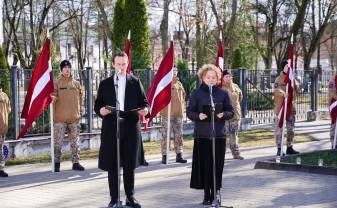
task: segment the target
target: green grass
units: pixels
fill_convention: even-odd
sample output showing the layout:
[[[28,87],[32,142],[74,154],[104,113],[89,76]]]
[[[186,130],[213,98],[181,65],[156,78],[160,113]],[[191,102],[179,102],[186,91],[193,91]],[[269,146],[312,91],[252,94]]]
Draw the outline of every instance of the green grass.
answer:
[[[252,130],[241,132],[239,134],[239,141],[240,147],[264,146],[269,145],[274,145],[275,143],[273,131],[261,129],[256,130]],[[36,156],[20,158],[12,159],[8,160],[6,163],[7,166],[14,165],[36,163],[50,162],[51,160],[50,154],[42,154]],[[159,154],[161,153],[161,148],[160,141],[152,141],[148,142],[144,142],[144,150],[146,155]],[[81,159],[98,159],[98,150],[82,150],[80,156],[81,154]],[[184,151],[191,151],[193,147],[193,136],[184,136]],[[307,136],[299,135],[295,135],[295,141],[296,143],[300,142],[304,142],[313,141],[313,139]],[[61,156],[63,160],[70,160],[70,153],[65,153]],[[171,146],[173,149],[173,143],[171,140]]]
[[[323,160],[323,166],[337,168],[337,151],[335,150],[322,150],[324,151],[319,151],[308,153],[302,154],[304,155],[287,157],[281,159],[281,162],[288,163],[296,164],[296,161],[299,156],[301,159],[301,164],[303,165],[318,166],[318,160],[321,159]]]

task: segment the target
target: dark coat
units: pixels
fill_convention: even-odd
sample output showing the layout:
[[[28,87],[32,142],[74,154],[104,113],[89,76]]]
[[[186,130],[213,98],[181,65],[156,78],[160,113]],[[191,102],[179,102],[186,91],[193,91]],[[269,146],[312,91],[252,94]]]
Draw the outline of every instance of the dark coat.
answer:
[[[109,114],[103,118],[100,114],[100,109],[108,105],[115,107],[116,105],[116,96],[113,75],[112,76],[104,80],[100,83],[94,109],[97,115],[103,119],[101,133],[101,144],[99,152],[99,156],[98,167],[103,170],[108,171],[112,171],[117,169],[116,122],[116,113]],[[120,131],[121,161],[123,167],[133,169],[139,165],[140,161],[140,150],[141,134],[140,130],[139,117],[136,111],[126,113],[121,113]],[[148,103],[146,97],[142,84],[137,78],[132,75],[127,75],[126,78],[125,101],[124,106],[125,112],[135,109],[144,107],[148,107]]]
[[[187,110],[187,114],[188,118],[195,122],[194,133],[194,138],[210,138],[211,134],[211,125],[210,116],[205,120],[199,120],[199,113],[205,113],[205,106],[210,106],[211,100],[210,102],[210,98],[209,87],[204,83],[202,83],[199,88],[195,89],[192,93]],[[232,118],[234,114],[230,99],[228,93],[216,86],[213,86],[212,91],[213,100],[216,105],[220,104],[221,110],[216,108],[215,118],[215,138],[225,138],[225,120]],[[224,116],[221,120],[216,115],[221,112],[224,112]]]
[[[202,83],[199,88],[194,90],[192,93],[187,110],[187,116],[195,122],[194,133],[194,141],[192,165],[190,187],[193,188],[210,190],[213,186],[212,143],[212,141],[208,139],[211,138],[211,127],[210,114],[206,120],[199,120],[199,114],[202,113],[209,114],[207,106],[210,106],[210,95],[209,88],[206,84]],[[224,165],[224,161],[226,149],[225,130],[225,120],[232,118],[234,114],[230,99],[228,93],[216,86],[212,86],[212,94],[213,100],[216,105],[215,109],[215,139],[215,150],[216,182],[216,188],[218,191],[221,187],[222,175]],[[224,115],[220,120],[216,115],[224,111]]]

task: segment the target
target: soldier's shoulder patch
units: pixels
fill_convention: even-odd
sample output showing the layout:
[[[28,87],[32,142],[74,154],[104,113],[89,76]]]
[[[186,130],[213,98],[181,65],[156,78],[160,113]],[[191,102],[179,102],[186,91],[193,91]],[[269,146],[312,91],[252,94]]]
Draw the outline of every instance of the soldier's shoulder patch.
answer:
[[[279,87],[279,83],[277,82],[275,82],[274,87],[274,88],[278,88]]]
[[[328,87],[331,88],[335,87],[334,86],[333,82],[329,82],[329,83]]]

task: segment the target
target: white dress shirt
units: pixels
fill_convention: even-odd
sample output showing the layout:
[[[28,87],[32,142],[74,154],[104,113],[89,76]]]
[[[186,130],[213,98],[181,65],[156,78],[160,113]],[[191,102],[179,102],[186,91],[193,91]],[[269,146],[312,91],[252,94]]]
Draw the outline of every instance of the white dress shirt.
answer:
[[[125,97],[126,81],[126,74],[122,74],[116,73],[114,77],[115,88],[116,94],[118,94],[117,101],[118,99],[120,110],[122,111],[126,110],[124,108]],[[117,77],[118,75],[118,79],[117,81]],[[118,92],[117,91],[118,88]]]

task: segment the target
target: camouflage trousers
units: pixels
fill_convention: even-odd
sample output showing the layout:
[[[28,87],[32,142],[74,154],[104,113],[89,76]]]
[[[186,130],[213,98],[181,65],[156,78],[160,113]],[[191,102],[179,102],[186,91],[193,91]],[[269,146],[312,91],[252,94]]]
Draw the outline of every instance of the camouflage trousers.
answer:
[[[5,166],[5,162],[3,158],[3,146],[5,139],[5,135],[0,135],[0,171],[4,169]]]
[[[171,118],[170,121],[171,128],[171,132],[173,132],[174,138],[174,148],[176,153],[182,153],[183,151],[183,137],[182,139],[183,133],[183,123],[182,118]],[[167,118],[163,118],[163,119],[162,123],[163,127],[161,130],[162,136],[161,145],[161,149],[162,155],[167,155],[167,138],[168,122]]]
[[[239,156],[240,154],[239,150],[238,137],[238,132],[239,128],[240,120],[236,119],[234,120],[232,120],[226,121],[225,125],[226,129],[226,137],[229,138],[229,143],[230,149],[232,153],[233,156]]]
[[[54,145],[55,163],[60,163],[62,154],[62,147],[66,129],[68,130],[68,136],[70,145],[71,153],[72,163],[78,163],[79,161],[80,154],[79,141],[79,127],[77,122],[69,124],[65,123],[55,123],[54,126],[54,140],[55,138]]]
[[[335,132],[335,128],[336,124],[334,123],[335,124],[331,124],[330,129],[330,135],[331,147],[333,147],[334,138]]]
[[[289,121],[286,122],[286,124],[287,146],[291,146],[293,142],[294,136],[295,118],[296,113],[292,112],[294,113],[291,113]],[[275,130],[274,137],[275,135],[275,140],[277,147],[281,147],[282,133],[282,129],[281,127],[280,129],[278,125],[279,121],[277,113],[274,119],[274,124]]]

